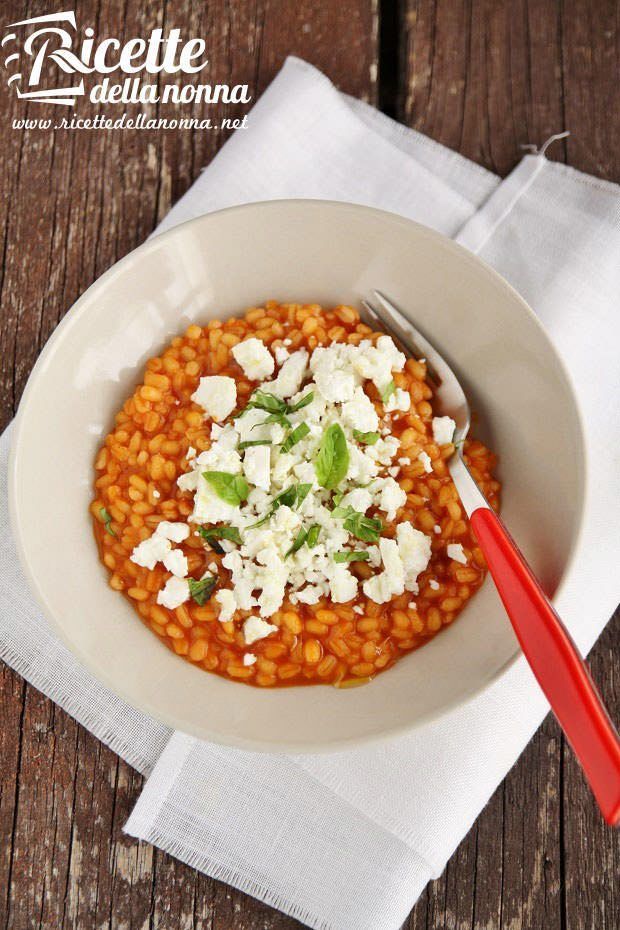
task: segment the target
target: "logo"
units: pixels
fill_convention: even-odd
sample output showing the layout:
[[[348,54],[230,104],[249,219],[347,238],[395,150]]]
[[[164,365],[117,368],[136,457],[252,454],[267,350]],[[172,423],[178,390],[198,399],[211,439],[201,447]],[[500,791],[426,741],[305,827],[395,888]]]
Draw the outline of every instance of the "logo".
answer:
[[[19,97],[29,101],[73,107],[79,98],[88,97],[92,103],[187,103],[196,102],[249,103],[248,85],[206,84],[161,84],[149,82],[148,77],[159,75],[198,74],[208,66],[209,60],[205,57],[206,43],[203,38],[191,38],[183,43],[179,29],[172,29],[165,35],[162,29],[154,29],[147,39],[140,37],[132,38],[123,43],[117,38],[111,37],[97,41],[92,27],[79,30],[74,10],[28,18],[8,25],[0,42],[5,68],[9,73],[7,84]],[[116,84],[109,76],[117,73],[127,77]],[[48,81],[53,74],[51,86],[44,84]]]

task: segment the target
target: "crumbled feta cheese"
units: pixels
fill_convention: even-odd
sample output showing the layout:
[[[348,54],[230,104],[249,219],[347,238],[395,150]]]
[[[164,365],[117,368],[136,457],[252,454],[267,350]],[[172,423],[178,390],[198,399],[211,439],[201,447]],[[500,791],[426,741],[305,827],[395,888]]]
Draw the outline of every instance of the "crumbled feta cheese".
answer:
[[[461,544],[450,543],[446,548],[446,551],[449,558],[462,564],[467,564],[467,557]]]
[[[364,610],[362,606],[360,605],[354,605],[352,609],[355,613],[359,615],[363,615],[364,614]]]
[[[329,584],[332,600],[336,603],[344,603],[353,599],[357,594],[358,581],[356,577],[352,575],[346,564],[340,563],[333,563],[329,570]]]
[[[388,359],[392,370],[402,371],[406,362],[406,357],[396,346],[392,338],[387,335],[383,335],[378,338],[376,345],[377,350]]]
[[[397,466],[392,467],[388,468],[388,473],[391,477],[396,478],[399,474],[401,469]]]
[[[398,464],[402,466],[406,466],[411,464],[411,459],[408,457],[402,457],[398,459]]]
[[[408,609],[412,610],[416,610],[417,608],[417,603],[414,601],[410,601],[408,604]]]
[[[371,484],[371,490],[375,489],[379,490],[379,497],[377,503],[378,508],[386,512],[387,521],[394,521],[397,511],[406,504],[407,497],[406,493],[392,477],[383,479],[379,479]]]
[[[357,386],[354,390],[352,398],[344,402],[341,407],[342,423],[362,432],[373,432],[377,430],[379,420],[378,415],[372,402],[361,387]],[[342,394],[338,399],[336,400],[343,400]]]
[[[231,351],[235,361],[239,364],[247,378],[252,381],[264,380],[273,374],[275,366],[274,360],[269,351],[261,340],[256,338],[250,338],[234,346]]]
[[[213,573],[217,573],[218,569],[218,565],[215,561],[211,561],[208,566],[208,570]]]
[[[399,553],[404,567],[405,575],[405,588],[416,593],[418,589],[417,580],[419,574],[427,568],[431,555],[431,539],[408,522],[399,523],[396,529],[396,535]]]
[[[187,450],[185,458],[186,458],[187,462],[196,457],[196,449],[192,446],[190,445]]]
[[[167,581],[163,589],[158,592],[157,599],[157,603],[164,607],[174,610],[190,598],[189,585],[186,579],[179,578],[173,575]]]
[[[423,464],[424,470],[427,473],[431,473],[433,470],[432,462],[430,456],[425,451],[421,451],[418,456],[418,460]]]
[[[161,493],[157,489],[153,489],[152,496],[153,494],[153,498],[158,499],[161,497]]]
[[[181,549],[173,549],[164,556],[163,561],[164,567],[174,575],[180,578],[185,578],[188,574],[188,562],[186,557],[183,553]]]
[[[258,446],[246,449],[244,454],[243,469],[248,482],[265,491],[269,491],[270,487],[270,446]]]
[[[214,420],[219,421],[226,419],[235,407],[237,395],[236,384],[232,378],[225,376],[209,376],[201,378],[197,390],[191,395],[191,399],[205,410],[208,417]]]
[[[433,530],[436,535],[440,535],[442,531],[441,528],[441,526],[439,524],[435,524],[433,528]]]
[[[170,541],[162,536],[155,533],[149,538],[144,540],[134,548],[130,557],[131,561],[140,566],[148,569],[153,570],[157,562],[162,561],[171,549]]]
[[[397,388],[390,396],[384,406],[385,412],[399,411],[408,412],[411,406],[411,397],[408,391],[400,388]]]
[[[433,438],[438,445],[443,445],[452,442],[456,425],[454,420],[446,415],[442,417],[433,417],[432,424]]]
[[[287,348],[283,345],[274,348],[274,352],[276,363],[280,366],[291,356]]]
[[[220,588],[215,594],[214,598],[220,606],[220,611],[217,619],[222,623],[228,622],[234,615],[237,609],[237,605],[234,591],[226,588]]]
[[[250,653],[246,653],[243,657],[243,664],[246,668],[255,664],[257,660],[257,655]]]
[[[439,590],[439,583],[434,579],[429,580],[429,585],[432,590]]]
[[[349,506],[359,513],[365,513],[373,503],[373,497],[367,488],[355,488],[343,496],[340,506],[345,508]]]
[[[269,623],[257,616],[252,616],[247,618],[243,625],[243,633],[246,644],[250,645],[259,640],[264,638],[277,631],[278,627]]]
[[[190,531],[189,527],[186,523],[176,522],[162,521],[158,524],[155,532],[157,536],[161,536],[173,542],[180,543],[188,538]]]
[[[323,591],[319,586],[307,585],[306,587],[299,590],[296,594],[297,599],[302,603],[309,604],[317,604],[323,595]]]
[[[366,580],[363,585],[363,591],[370,599],[380,604],[389,601],[393,596],[402,594],[405,588],[405,569],[400,554],[398,545],[395,540],[382,537],[379,541],[379,547],[384,567],[384,571]]]
[[[287,398],[298,392],[305,377],[307,371],[308,357],[308,353],[305,349],[301,349],[291,355],[284,363],[280,369],[276,379],[263,385],[263,390],[273,394],[281,398]]]

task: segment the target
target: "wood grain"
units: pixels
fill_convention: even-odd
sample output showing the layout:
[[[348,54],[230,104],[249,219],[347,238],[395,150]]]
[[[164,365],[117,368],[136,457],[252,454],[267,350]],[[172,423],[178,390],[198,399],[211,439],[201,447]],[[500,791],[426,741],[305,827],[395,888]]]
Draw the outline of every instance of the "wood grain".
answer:
[[[620,179],[620,125],[615,97],[620,41],[614,3],[466,0],[326,0],[216,0],[208,4],[179,0],[84,0],[79,6],[80,22],[94,25],[99,36],[136,37],[158,26],[209,37],[211,81],[250,84],[254,97],[264,89],[290,52],[315,63],[345,91],[381,105],[400,119],[504,175],[515,165],[524,142],[539,143],[563,127],[574,130],[569,142],[556,145],[549,155],[606,178]],[[300,924],[150,847],[125,838],[120,830],[141,790],[141,778],[64,713],[4,667],[0,669],[0,929],[21,930],[288,930]],[[4,197],[0,199],[0,419],[10,420],[36,356],[63,314],[96,277],[144,239],[220,148],[227,134],[219,130],[178,133],[10,130],[11,118],[35,112],[5,92],[0,98],[0,175]],[[620,925],[618,838],[601,822],[580,772],[553,721],[549,718],[456,852],[442,877],[427,888],[406,925],[413,930],[613,930]],[[617,617],[593,653],[593,670],[616,719],[620,719],[619,621]],[[6,23],[43,12],[42,3],[8,0],[2,5]],[[188,106],[186,116],[205,116],[205,106]]]

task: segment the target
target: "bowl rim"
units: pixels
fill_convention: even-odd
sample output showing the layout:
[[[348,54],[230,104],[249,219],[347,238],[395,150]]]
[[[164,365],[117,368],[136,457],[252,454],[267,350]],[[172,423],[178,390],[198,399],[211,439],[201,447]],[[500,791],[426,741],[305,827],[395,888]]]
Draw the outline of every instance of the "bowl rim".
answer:
[[[137,704],[94,658],[75,646],[58,622],[30,565],[17,505],[17,463],[31,395],[42,372],[55,350],[56,345],[72,327],[80,322],[92,297],[139,257],[159,247],[159,240],[181,235],[188,229],[215,222],[222,215],[291,207],[305,209],[332,209],[380,218],[407,228],[415,227],[466,262],[475,265],[509,295],[529,318],[557,364],[558,375],[571,402],[571,411],[577,448],[576,462],[579,487],[579,505],[575,514],[575,528],[564,567],[556,586],[552,600],[556,602],[561,597],[574,567],[584,531],[586,505],[589,498],[591,469],[584,421],[577,394],[569,369],[535,312],[517,290],[487,262],[451,238],[423,224],[393,212],[357,203],[310,198],[280,198],[240,204],[197,216],[160,232],[154,231],[145,241],[122,257],[91,283],[70,307],[43,347],[30,373],[20,401],[13,425],[8,466],[8,502],[9,520],[20,563],[36,601],[53,630],[66,647],[97,681],[132,707],[175,730],[184,730],[179,721],[147,700]],[[424,713],[413,721],[397,723],[384,731],[324,741],[314,740],[311,744],[287,740],[286,744],[272,739],[253,740],[233,734],[224,739],[218,734],[208,736],[194,731],[193,735],[220,745],[256,752],[322,754],[382,743],[414,731],[441,718],[478,697],[494,684],[524,656],[518,643],[512,655],[498,668],[465,694],[448,700],[442,706]],[[192,733],[191,725],[185,731]]]

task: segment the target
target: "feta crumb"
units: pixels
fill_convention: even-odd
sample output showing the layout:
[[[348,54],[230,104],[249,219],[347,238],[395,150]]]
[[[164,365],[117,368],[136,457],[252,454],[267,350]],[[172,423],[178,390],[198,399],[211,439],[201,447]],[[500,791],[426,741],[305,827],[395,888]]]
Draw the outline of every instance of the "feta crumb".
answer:
[[[243,657],[243,665],[247,667],[255,664],[257,660],[257,655],[250,653],[246,653]]]
[[[243,467],[244,473],[249,483],[265,491],[270,491],[270,446],[258,446],[246,449],[244,456]]]
[[[351,609],[357,614],[362,615],[364,614],[364,610],[362,606],[360,605],[356,605]]]
[[[188,538],[190,531],[189,526],[185,523],[177,522],[161,521],[157,526],[155,534],[173,542],[180,543]]]
[[[208,570],[213,573],[217,573],[218,571],[218,566],[216,562],[212,561],[208,566]]]
[[[425,451],[421,451],[418,456],[418,460],[423,464],[424,470],[427,473],[431,473],[433,470],[432,462],[430,456]]]
[[[388,468],[388,473],[391,477],[395,478],[399,475],[400,471],[400,469],[398,466]]]
[[[280,366],[291,356],[287,348],[283,344],[282,346],[278,346],[273,349],[275,357],[276,363]],[[290,340],[288,340],[288,341],[290,345]]]
[[[408,391],[400,388],[397,388],[389,397],[384,406],[385,412],[399,411],[408,412],[411,406],[411,397]]]
[[[192,446],[190,445],[187,450],[185,457],[187,461],[188,461],[196,457],[196,449]]]
[[[317,604],[323,595],[323,591],[319,586],[308,585],[307,586],[296,592],[296,599],[302,603],[309,604]]]
[[[186,579],[179,578],[174,575],[167,580],[164,588],[159,591],[157,597],[157,603],[169,609],[175,609],[188,600],[190,595],[189,589],[189,585]]]
[[[417,593],[418,589],[417,580],[419,574],[427,568],[431,555],[431,541],[429,537],[412,526],[410,522],[403,522],[396,527],[396,534],[400,556],[402,560],[405,572],[405,586],[407,590]]]
[[[402,466],[406,466],[410,464],[411,464],[411,459],[408,457],[402,457],[398,459],[398,464]]]
[[[201,378],[197,390],[191,395],[191,399],[205,410],[208,417],[214,420],[219,421],[226,419],[235,407],[237,396],[236,383],[232,378],[225,376],[209,376]]]
[[[432,424],[433,438],[438,445],[443,445],[452,442],[453,437],[456,426],[455,421],[451,418],[447,416],[441,417],[433,417]]]
[[[467,564],[467,559],[462,545],[460,544],[451,543],[446,547],[446,551],[449,558],[462,564]]]
[[[269,351],[261,340],[253,337],[235,345],[231,350],[235,361],[239,364],[247,378],[252,381],[264,380],[273,374],[275,366],[274,360]]]
[[[246,644],[250,645],[259,640],[264,638],[277,631],[278,627],[269,623],[257,616],[252,616],[247,618],[243,625],[243,633]]]
[[[157,489],[153,489],[153,490],[152,494],[155,499],[159,499],[161,497],[161,493]]]
[[[440,535],[442,531],[441,528],[441,526],[439,524],[435,524],[433,528],[433,530],[436,535]]]
[[[224,623],[232,619],[237,608],[236,598],[232,589],[222,588],[215,593],[215,599],[220,606],[220,612],[218,618],[219,622]]]
[[[434,579],[429,580],[429,585],[432,590],[439,590],[439,583]]]
[[[171,548],[170,541],[162,536],[156,533],[144,540],[134,548],[130,557],[131,561],[140,566],[148,569],[153,570],[158,561],[162,561],[165,556],[170,552]]]
[[[287,398],[298,392],[305,377],[307,371],[308,353],[305,349],[301,349],[291,355],[283,364],[275,380],[265,383],[261,388],[267,392],[272,393],[281,398]]]
[[[379,499],[377,506],[382,510],[386,512],[387,520],[392,521],[395,519],[397,511],[406,503],[407,497],[406,493],[392,477],[384,479],[379,479],[381,482]]]
[[[416,610],[417,608],[417,603],[414,601],[410,601],[408,604],[408,609],[412,610]]]
[[[188,574],[188,561],[181,549],[173,549],[165,555],[162,561],[166,569],[179,578],[185,578]]]

